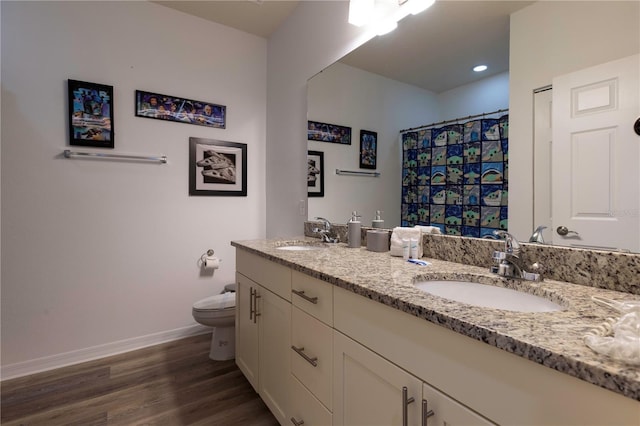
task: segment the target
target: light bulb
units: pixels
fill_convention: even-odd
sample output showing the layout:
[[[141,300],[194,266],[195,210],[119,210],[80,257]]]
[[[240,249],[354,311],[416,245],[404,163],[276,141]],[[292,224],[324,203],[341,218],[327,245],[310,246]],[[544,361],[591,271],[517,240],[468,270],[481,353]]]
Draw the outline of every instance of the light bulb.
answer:
[[[396,29],[398,25],[396,21],[392,19],[382,19],[376,23],[376,34],[380,36],[388,33]]]

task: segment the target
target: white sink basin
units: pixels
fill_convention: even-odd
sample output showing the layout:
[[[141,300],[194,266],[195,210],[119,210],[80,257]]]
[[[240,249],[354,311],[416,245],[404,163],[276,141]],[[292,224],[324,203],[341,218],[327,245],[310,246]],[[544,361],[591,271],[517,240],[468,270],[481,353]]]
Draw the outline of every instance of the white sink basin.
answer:
[[[321,250],[328,247],[321,243],[311,242],[307,242],[301,241],[303,242],[290,241],[292,242],[282,244],[282,245],[276,248],[276,250],[298,251]]]
[[[458,281],[435,280],[433,281],[424,281],[416,283],[416,287],[427,293],[451,300],[475,306],[522,312],[550,312],[563,310],[562,306],[545,298],[516,290],[489,285],[470,282]]]
[[[286,246],[276,247],[277,250],[294,251],[301,251],[320,250],[326,248],[322,246],[308,245],[288,245],[290,246]]]

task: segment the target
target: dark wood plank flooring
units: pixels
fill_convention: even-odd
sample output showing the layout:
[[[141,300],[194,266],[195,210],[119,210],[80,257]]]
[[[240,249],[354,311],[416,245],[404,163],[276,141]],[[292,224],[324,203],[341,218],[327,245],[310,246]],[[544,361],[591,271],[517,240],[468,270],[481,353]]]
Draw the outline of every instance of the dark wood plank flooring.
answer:
[[[232,360],[228,361],[211,361],[208,356],[211,334],[205,334],[71,366],[1,382],[1,401],[0,422],[3,426],[26,425],[77,425],[81,426],[106,425],[230,425],[274,426],[278,423]]]

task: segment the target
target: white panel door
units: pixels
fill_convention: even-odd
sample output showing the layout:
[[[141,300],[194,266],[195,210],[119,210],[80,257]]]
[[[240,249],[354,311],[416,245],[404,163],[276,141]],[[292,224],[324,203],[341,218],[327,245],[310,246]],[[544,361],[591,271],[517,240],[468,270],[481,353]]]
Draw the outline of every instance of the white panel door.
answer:
[[[552,183],[552,219],[555,244],[583,247],[640,251],[640,138],[633,130],[634,121],[640,116],[639,95],[640,55],[635,55],[558,77],[553,80]],[[568,232],[564,232],[558,227],[565,227]]]

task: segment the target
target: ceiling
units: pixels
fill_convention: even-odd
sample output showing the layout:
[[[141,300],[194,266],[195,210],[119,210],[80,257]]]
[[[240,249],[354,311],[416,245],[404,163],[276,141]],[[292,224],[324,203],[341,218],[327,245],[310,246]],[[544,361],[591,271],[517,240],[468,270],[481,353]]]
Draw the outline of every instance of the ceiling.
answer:
[[[415,17],[410,15],[399,23],[398,29],[384,36],[376,37],[342,59],[343,63],[438,93],[508,70],[509,60],[509,14],[529,5],[532,1],[439,0],[430,8]],[[298,4],[298,0],[247,0],[217,1],[159,0],[153,2],[193,15],[263,37],[268,38],[293,11]],[[481,63],[488,65],[489,69],[483,73],[473,73],[470,68]]]
[[[214,0],[210,1],[204,0],[173,0],[169,1],[159,0],[151,0],[151,1],[188,14],[196,16],[253,34],[261,37],[268,38],[292,12],[298,4],[298,0]]]

